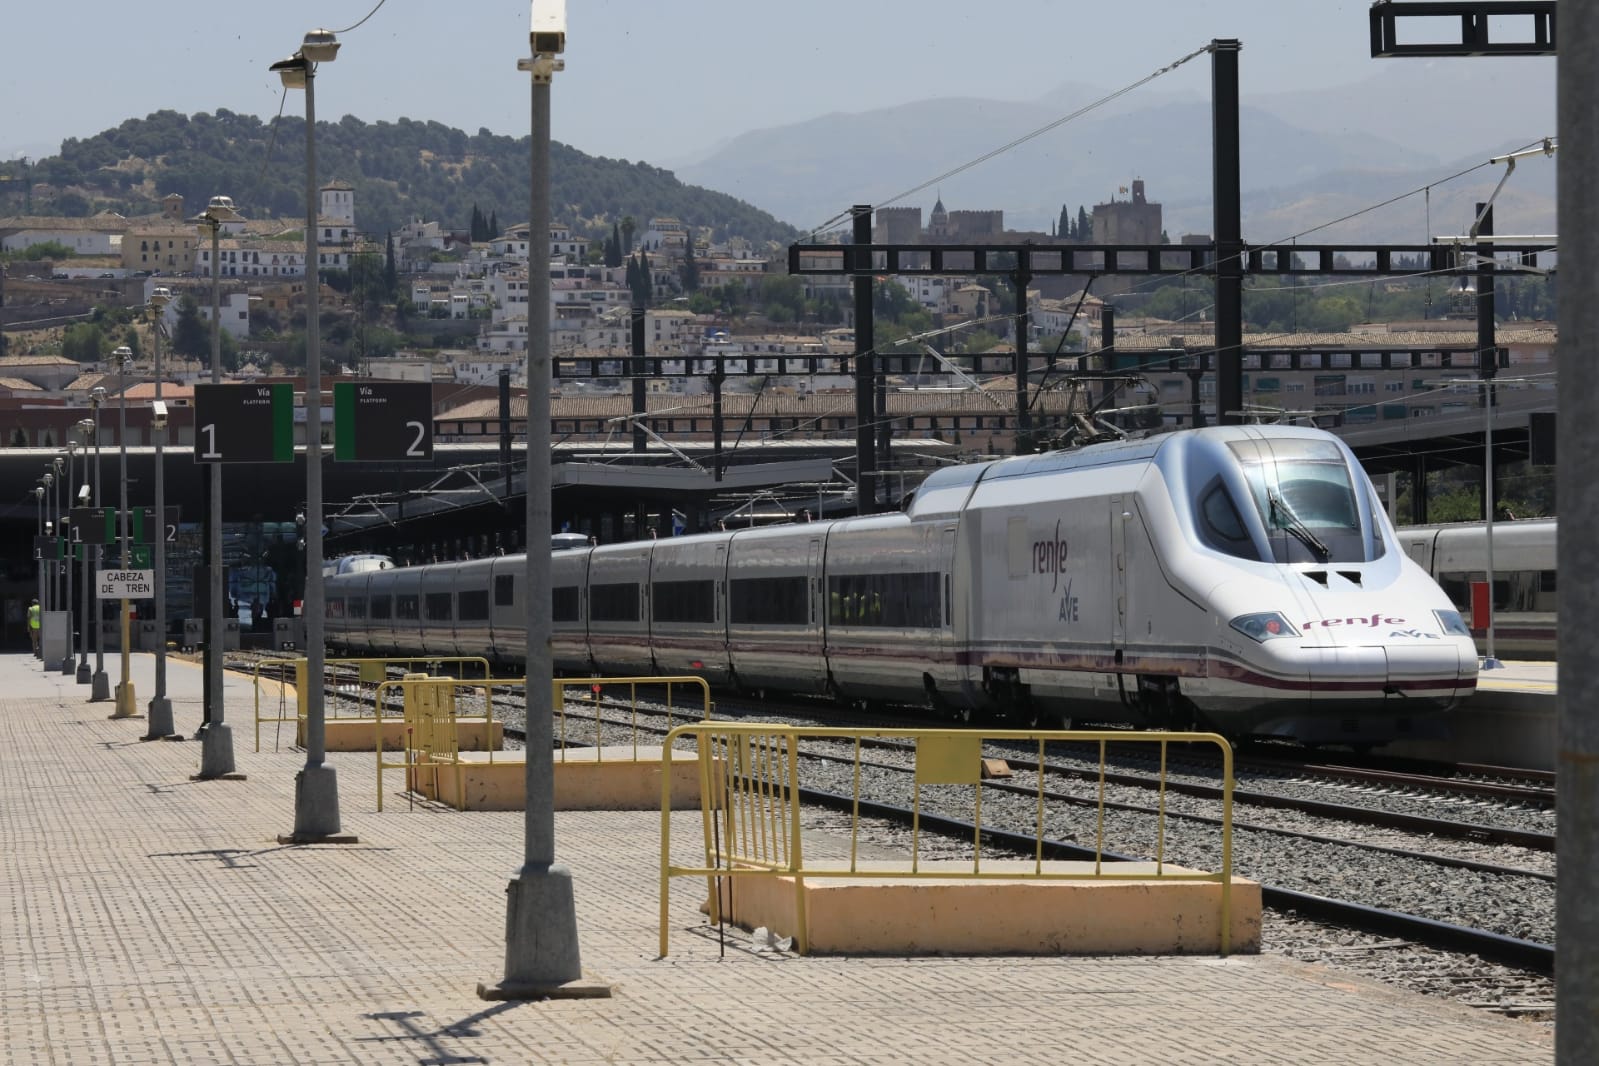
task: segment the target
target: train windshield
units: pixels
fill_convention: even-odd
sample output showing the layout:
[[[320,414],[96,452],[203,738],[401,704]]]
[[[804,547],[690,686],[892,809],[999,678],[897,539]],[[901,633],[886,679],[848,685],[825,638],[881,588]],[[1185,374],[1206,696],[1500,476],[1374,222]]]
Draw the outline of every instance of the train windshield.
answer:
[[[1354,484],[1342,451],[1332,442],[1309,439],[1276,439],[1268,445],[1252,441],[1236,441],[1229,446],[1241,467],[1277,562],[1360,562],[1368,559]]]

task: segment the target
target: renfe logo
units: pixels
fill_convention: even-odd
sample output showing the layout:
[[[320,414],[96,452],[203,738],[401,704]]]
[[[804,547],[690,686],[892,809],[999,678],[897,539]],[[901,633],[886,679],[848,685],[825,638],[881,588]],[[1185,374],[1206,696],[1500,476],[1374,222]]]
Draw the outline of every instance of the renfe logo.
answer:
[[[1052,574],[1052,593],[1058,586],[1058,579],[1064,567],[1068,552],[1067,542],[1061,539],[1059,533],[1059,520],[1055,525],[1053,540],[1034,541],[1032,545],[1032,556],[1033,574]]]
[[[1406,620],[1402,617],[1387,617],[1378,612],[1368,617],[1331,618],[1304,622],[1302,628],[1308,629],[1317,626],[1325,628],[1340,626],[1345,626],[1375,628],[1381,625],[1404,625]]]

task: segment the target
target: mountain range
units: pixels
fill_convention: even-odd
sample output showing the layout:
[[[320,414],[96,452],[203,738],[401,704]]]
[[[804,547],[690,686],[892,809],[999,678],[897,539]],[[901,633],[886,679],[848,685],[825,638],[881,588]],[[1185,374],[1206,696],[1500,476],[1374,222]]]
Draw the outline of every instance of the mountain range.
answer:
[[[1211,232],[1212,116],[1209,100],[1192,93],[1139,91],[1097,107],[1109,90],[1067,82],[1038,100],[1019,102],[966,97],[939,98],[855,113],[833,113],[791,125],[750,131],[723,142],[696,159],[668,161],[680,180],[731,194],[805,230],[835,219],[853,204],[922,206],[925,220],[936,198],[950,209],[1003,209],[1007,228],[1047,232],[1062,212],[1120,197],[1134,178],[1143,178],[1149,200],[1161,202],[1168,235]],[[1244,234],[1251,243],[1268,243],[1311,231],[1310,242],[1422,243],[1429,234],[1464,233],[1471,225],[1474,203],[1487,200],[1505,167],[1482,167],[1456,180],[1445,179],[1554,132],[1554,64],[1531,59],[1516,82],[1461,96],[1460,67],[1443,75],[1435,64],[1394,63],[1346,87],[1245,96],[1239,115]],[[1552,233],[1555,213],[1553,160],[1526,158],[1495,201],[1498,232]],[[957,168],[1081,110],[1083,114],[959,174]],[[1415,194],[1379,211],[1362,210],[1414,189]],[[1356,211],[1356,217],[1330,228],[1319,228]]]

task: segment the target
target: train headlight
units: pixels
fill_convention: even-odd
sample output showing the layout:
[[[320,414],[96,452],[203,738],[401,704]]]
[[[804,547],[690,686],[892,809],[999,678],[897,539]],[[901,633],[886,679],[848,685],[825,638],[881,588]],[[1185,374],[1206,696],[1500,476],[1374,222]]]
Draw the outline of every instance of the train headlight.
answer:
[[[1273,639],[1287,637],[1299,637],[1299,631],[1279,612],[1266,612],[1240,616],[1231,620],[1230,624],[1232,628],[1258,642],[1264,642]]]
[[[1454,610],[1434,610],[1434,614],[1444,634],[1470,638],[1472,634],[1469,628],[1458,611]]]

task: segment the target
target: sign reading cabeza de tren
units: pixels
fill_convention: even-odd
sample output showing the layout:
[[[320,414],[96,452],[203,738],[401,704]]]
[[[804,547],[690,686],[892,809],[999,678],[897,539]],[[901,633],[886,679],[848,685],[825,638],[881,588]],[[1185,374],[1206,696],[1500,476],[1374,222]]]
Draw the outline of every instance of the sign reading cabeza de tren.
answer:
[[[101,570],[97,572],[96,595],[98,599],[139,599],[152,598],[156,595],[153,570]]]

